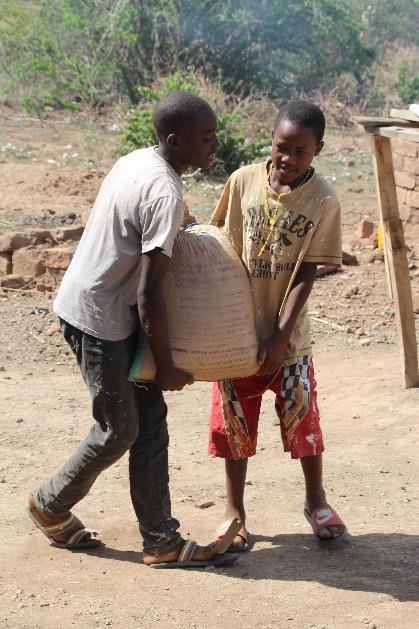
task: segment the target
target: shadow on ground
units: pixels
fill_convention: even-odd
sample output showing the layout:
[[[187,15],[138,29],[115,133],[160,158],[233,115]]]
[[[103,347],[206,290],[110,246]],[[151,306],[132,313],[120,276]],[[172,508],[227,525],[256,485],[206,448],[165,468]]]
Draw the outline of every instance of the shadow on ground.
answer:
[[[337,589],[381,593],[389,595],[400,601],[419,601],[419,535],[372,533],[353,537],[335,550],[319,547],[312,535],[298,534],[277,535],[272,537],[254,535],[251,539],[252,544],[271,542],[270,548],[255,548],[249,553],[243,554],[234,566],[217,569],[221,574],[235,578],[255,580],[300,581],[314,582]],[[108,546],[88,552],[102,559],[142,564],[141,554],[130,550],[119,550]]]

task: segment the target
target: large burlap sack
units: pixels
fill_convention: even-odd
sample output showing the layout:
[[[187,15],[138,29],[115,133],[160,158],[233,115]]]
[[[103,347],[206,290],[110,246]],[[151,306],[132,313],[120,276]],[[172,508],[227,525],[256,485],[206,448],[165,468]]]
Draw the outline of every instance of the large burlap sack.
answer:
[[[163,289],[168,316],[170,348],[175,366],[192,374],[195,380],[209,381],[244,377],[255,374],[258,369],[256,358],[258,346],[255,329],[254,308],[250,284],[244,268],[236,252],[225,234],[215,226],[196,226],[178,234],[176,238],[169,270],[163,284]],[[137,353],[130,371],[129,378],[135,381],[149,381],[155,379],[156,369],[146,336],[141,328]]]

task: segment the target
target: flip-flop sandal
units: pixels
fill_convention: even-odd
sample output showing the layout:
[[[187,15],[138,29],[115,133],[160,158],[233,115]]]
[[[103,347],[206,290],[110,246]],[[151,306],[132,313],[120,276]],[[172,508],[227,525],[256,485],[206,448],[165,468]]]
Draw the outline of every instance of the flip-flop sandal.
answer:
[[[310,513],[306,506],[304,508],[304,515],[311,526],[318,541],[322,546],[333,547],[338,546],[348,538],[348,532],[344,523],[335,510],[328,505],[322,505],[315,508]],[[336,537],[324,538],[320,537],[319,533],[322,528],[328,528],[333,526],[339,526],[343,527],[342,532]]]
[[[52,545],[58,548],[62,548],[72,550],[78,550],[94,548],[102,545],[101,540],[88,538],[87,540],[83,541],[86,535],[91,535],[96,536],[98,532],[92,531],[84,527],[80,520],[73,514],[72,514],[63,522],[48,526],[43,526],[31,509],[27,506],[26,510],[27,514],[36,526],[50,541]],[[60,542],[55,540],[53,535],[58,533],[68,535],[66,542]]]
[[[225,553],[244,553],[250,551],[250,547],[248,539],[248,533],[245,527],[242,525],[235,535],[241,537],[243,541],[243,546],[240,548],[231,545],[226,549]],[[226,521],[221,524],[218,528],[215,535],[217,540],[223,540],[230,525],[230,521]]]
[[[149,567],[156,569],[167,568],[165,569],[178,568],[204,568],[210,566],[218,567],[230,565],[238,559],[240,553],[229,553],[217,554],[206,560],[192,560],[191,558],[197,546],[196,542],[192,540],[187,540],[179,556],[177,561],[165,562],[149,564]]]
[[[237,517],[231,521],[226,523],[227,527],[223,538],[218,545],[218,553],[205,560],[193,560],[192,557],[197,546],[196,542],[192,540],[186,540],[177,560],[173,561],[147,564],[148,566],[156,569],[161,568],[182,568],[216,566],[214,567],[229,565],[235,562],[239,558],[239,553],[234,553],[226,552],[237,534],[241,527],[241,522]]]

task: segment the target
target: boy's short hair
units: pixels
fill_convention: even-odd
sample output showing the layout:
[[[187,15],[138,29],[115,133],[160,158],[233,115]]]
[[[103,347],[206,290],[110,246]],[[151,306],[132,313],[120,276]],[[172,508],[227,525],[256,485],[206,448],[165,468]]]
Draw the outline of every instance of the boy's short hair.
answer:
[[[313,103],[302,100],[292,100],[282,107],[279,110],[275,119],[274,130],[282,120],[288,120],[302,127],[312,129],[315,134],[317,142],[321,142],[323,138],[325,129],[325,118],[323,113],[320,108]]]
[[[181,128],[192,119],[213,117],[216,118],[215,113],[208,103],[199,97],[190,93],[181,91],[174,91],[167,94],[156,104],[152,118],[155,129],[159,139],[164,140],[172,133],[178,133]]]

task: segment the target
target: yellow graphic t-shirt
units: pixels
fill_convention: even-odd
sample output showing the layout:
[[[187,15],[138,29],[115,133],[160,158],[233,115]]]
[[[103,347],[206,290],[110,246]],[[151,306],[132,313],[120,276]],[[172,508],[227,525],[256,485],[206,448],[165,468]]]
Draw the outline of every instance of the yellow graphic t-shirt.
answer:
[[[256,328],[260,342],[267,340],[274,332],[278,322],[278,316],[295,269],[302,261],[341,266],[341,219],[340,206],[336,195],[323,178],[314,173],[308,181],[280,197],[280,204],[278,209],[277,194],[269,185],[268,190],[269,214],[265,210],[265,188],[269,163],[264,163],[242,167],[230,176],[210,222],[224,229],[233,243],[249,275],[254,297]],[[312,354],[307,302],[298,316],[285,356],[284,364],[292,364],[299,356]],[[270,218],[274,218],[274,226],[270,222]]]

